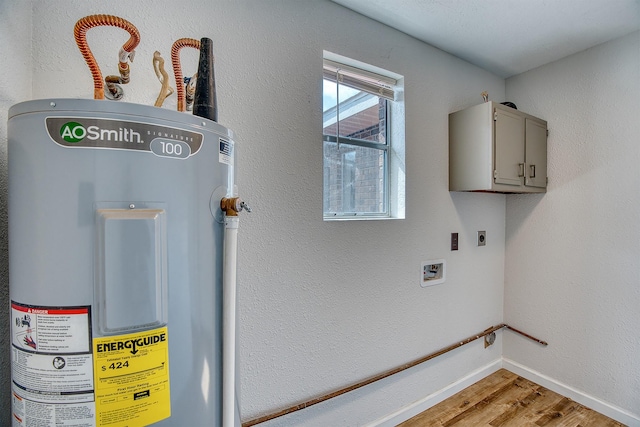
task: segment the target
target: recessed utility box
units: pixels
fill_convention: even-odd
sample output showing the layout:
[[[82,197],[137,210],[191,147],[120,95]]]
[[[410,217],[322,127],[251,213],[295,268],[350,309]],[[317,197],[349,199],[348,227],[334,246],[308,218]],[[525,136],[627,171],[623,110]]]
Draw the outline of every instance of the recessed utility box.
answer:
[[[421,270],[420,283],[422,287],[430,286],[442,283],[445,281],[445,259],[437,259],[439,260],[424,261],[421,266]]]

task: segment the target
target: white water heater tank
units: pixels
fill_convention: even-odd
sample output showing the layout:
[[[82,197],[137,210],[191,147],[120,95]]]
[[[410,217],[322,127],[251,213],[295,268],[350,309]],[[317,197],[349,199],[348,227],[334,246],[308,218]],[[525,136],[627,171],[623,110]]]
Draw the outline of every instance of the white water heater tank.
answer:
[[[140,105],[98,100],[54,99],[23,102],[10,108],[8,126],[9,188],[9,223],[13,426],[89,427],[178,426],[221,426],[222,362],[222,265],[224,224],[218,201],[234,195],[234,144],[232,132],[217,123],[185,113]],[[240,425],[236,398],[236,425]]]

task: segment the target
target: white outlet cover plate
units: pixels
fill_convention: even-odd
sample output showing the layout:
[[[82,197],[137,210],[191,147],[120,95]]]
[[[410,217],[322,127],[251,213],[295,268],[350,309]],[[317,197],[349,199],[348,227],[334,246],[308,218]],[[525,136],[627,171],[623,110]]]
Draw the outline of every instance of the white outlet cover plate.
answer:
[[[443,259],[435,259],[437,260],[422,261],[420,271],[420,276],[419,278],[421,287],[425,287],[440,284],[444,282],[446,278],[446,261]],[[439,263],[441,266],[441,271],[437,274],[435,278],[425,280],[424,275],[425,269],[432,265],[438,265]]]

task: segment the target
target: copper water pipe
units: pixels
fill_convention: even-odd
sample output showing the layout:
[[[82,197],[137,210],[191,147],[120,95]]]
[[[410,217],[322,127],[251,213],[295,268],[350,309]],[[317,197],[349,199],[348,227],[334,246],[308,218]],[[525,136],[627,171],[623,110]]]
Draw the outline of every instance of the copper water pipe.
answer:
[[[118,68],[121,76],[108,76],[106,79],[112,93],[115,89],[115,83],[122,83],[124,84],[129,82],[129,66],[127,60],[133,62],[133,58],[135,53],[135,47],[140,43],[140,34],[136,27],[128,21],[122,18],[110,15],[97,14],[84,17],[77,21],[74,28],[74,36],[77,44],[91,72],[94,82],[94,99],[104,99],[104,86],[100,69],[88,45],[86,38],[86,32],[91,28],[98,26],[115,26],[123,29],[130,33],[130,38],[122,47],[119,54],[119,63]]]
[[[544,346],[548,346],[548,343],[518,330],[504,323],[486,329],[482,332],[434,352],[428,355],[374,376],[352,385],[290,407],[276,412],[249,420],[242,423],[242,427],[250,427],[306,408],[357,389],[383,379],[430,360],[456,349],[501,329],[506,328],[540,344]]]
[[[534,337],[528,334],[510,326],[504,323],[503,327],[504,327],[531,340],[532,340],[544,346],[547,346],[548,344],[547,342]]]
[[[172,66],[174,71],[178,101],[177,106],[177,111],[185,111],[185,95],[184,80],[181,68],[179,54],[180,50],[184,47],[191,47],[200,50],[200,41],[192,38],[182,38],[175,41],[172,46],[171,51]]]

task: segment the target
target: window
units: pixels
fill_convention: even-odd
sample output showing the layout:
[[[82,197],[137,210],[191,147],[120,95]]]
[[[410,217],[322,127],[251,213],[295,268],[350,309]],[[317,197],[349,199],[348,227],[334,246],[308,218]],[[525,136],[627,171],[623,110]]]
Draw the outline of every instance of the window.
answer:
[[[324,164],[323,195],[324,219],[351,219],[404,218],[404,106],[401,100],[401,77],[391,73],[383,74],[377,69],[372,71],[373,67],[325,52],[323,71],[323,144]]]

